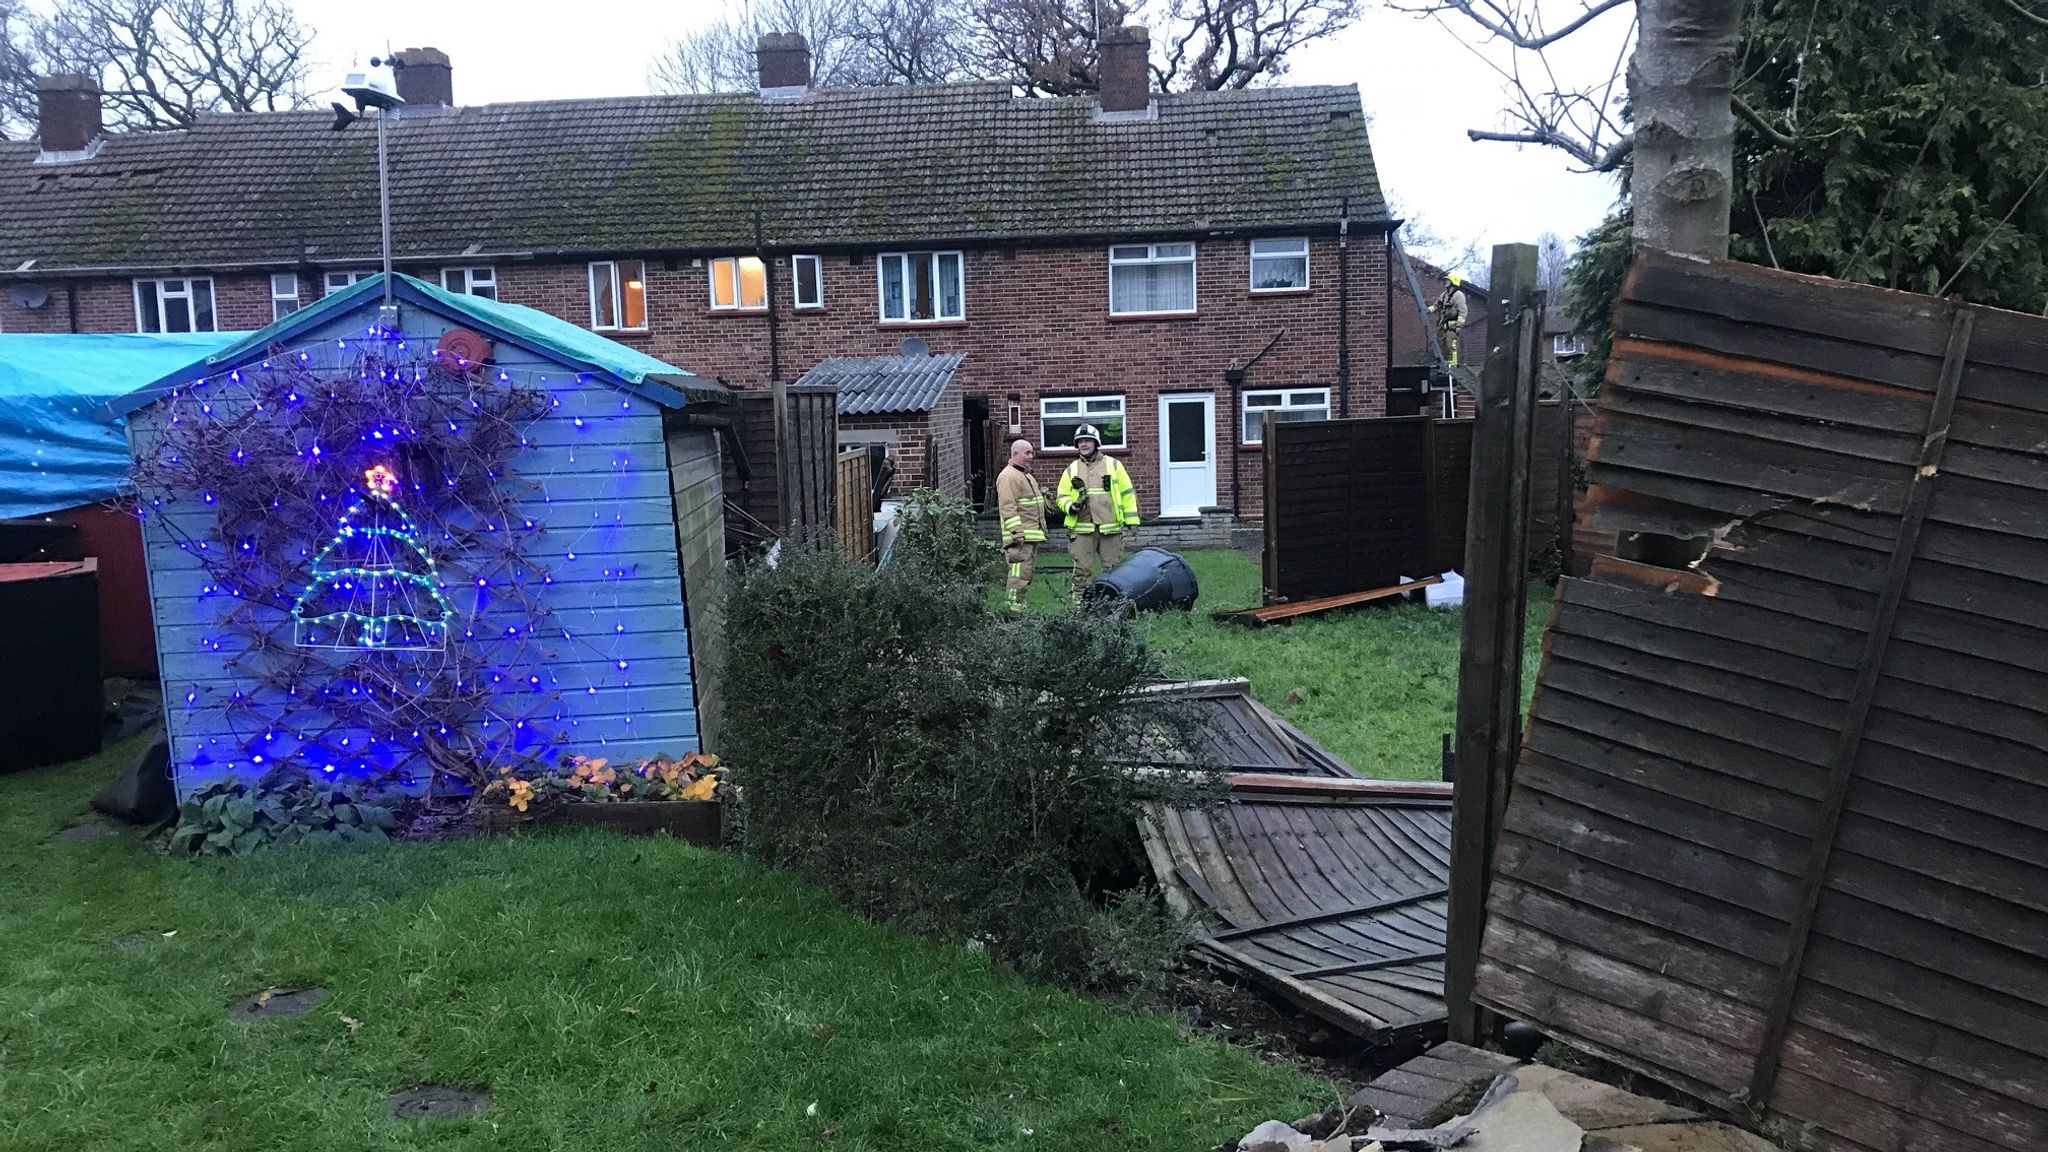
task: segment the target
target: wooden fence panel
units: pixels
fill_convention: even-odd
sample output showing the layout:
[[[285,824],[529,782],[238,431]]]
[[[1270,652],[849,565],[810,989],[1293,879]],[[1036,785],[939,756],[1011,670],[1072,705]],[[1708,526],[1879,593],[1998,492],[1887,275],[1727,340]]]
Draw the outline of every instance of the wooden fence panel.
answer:
[[[740,393],[737,433],[749,476],[742,482],[735,458],[725,463],[727,549],[736,553],[750,545],[761,546],[773,538],[823,534],[832,532],[838,432],[836,388],[814,386],[778,386],[772,390]]]
[[[853,448],[840,453],[836,462],[836,502],[834,514],[834,529],[839,546],[846,555],[861,560],[873,559],[876,549],[873,494],[868,452],[863,448]]]
[[[1562,584],[1494,865],[1478,990],[1487,1005],[1722,1105],[1809,1131],[1829,1150],[2048,1148],[2048,746],[2048,427],[2048,320],[1725,262],[1706,264],[1641,254],[1617,306],[1614,360],[1592,433],[1586,502],[1600,531],[1620,533],[1624,555],[1593,559],[1590,578]]]
[[[1266,541],[1271,577],[1268,593],[1290,600],[1341,594],[1392,585],[1404,576],[1422,576],[1428,563],[1429,520],[1426,416],[1308,422],[1268,421],[1264,449],[1268,501]]]

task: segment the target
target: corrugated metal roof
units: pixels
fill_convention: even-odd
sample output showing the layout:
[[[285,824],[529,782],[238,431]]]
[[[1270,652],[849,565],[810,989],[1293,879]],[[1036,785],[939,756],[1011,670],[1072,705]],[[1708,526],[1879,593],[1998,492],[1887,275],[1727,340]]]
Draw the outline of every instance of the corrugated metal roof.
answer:
[[[395,258],[404,261],[647,250],[752,250],[758,232],[770,246],[989,241],[1333,227],[1344,202],[1358,223],[1387,221],[1356,87],[1321,86],[1158,95],[1153,119],[1103,120],[1092,98],[1015,98],[1002,83],[814,91],[797,100],[763,100],[751,94],[536,101],[398,114],[388,126]],[[0,267],[32,270],[369,262],[380,253],[374,125],[333,132],[327,111],[205,114],[188,130],[110,134],[92,159],[38,165],[35,142],[0,142]]]
[[[896,356],[827,358],[802,376],[797,384],[836,387],[838,413],[845,415],[930,412],[948,386],[963,358],[959,354],[935,355],[910,354]]]

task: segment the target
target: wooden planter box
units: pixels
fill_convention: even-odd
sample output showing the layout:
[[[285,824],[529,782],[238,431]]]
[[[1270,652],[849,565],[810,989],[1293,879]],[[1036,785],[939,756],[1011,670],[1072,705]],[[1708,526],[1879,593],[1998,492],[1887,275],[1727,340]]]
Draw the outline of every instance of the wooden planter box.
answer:
[[[521,813],[499,803],[484,809],[483,825],[486,832],[496,833],[529,828],[571,827],[595,827],[629,835],[651,835],[664,831],[680,840],[715,849],[723,845],[726,823],[726,805],[719,801],[637,801],[613,803],[554,803]]]

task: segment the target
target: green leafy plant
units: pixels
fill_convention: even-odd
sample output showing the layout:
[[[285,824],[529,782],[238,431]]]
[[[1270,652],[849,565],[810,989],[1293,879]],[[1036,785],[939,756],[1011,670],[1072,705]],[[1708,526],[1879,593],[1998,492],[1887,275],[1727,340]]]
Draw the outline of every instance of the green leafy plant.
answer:
[[[298,776],[273,776],[256,783],[219,782],[185,799],[180,808],[178,825],[169,842],[174,851],[206,855],[243,855],[262,848],[303,842],[336,844],[363,841],[384,842],[396,823],[395,801],[366,795],[360,791]]]
[[[936,935],[979,942],[1001,960],[1094,988],[1131,988],[1162,970],[1178,944],[1169,918],[1149,899],[1129,897],[1105,909],[1091,894],[1130,887],[1134,820],[1147,797],[1195,803],[1219,778],[1196,763],[1153,772],[1186,724],[1175,703],[1135,689],[1160,677],[1158,661],[1133,622],[1082,611],[1004,619],[989,610],[987,542],[960,501],[923,493],[884,568],[873,570],[828,548],[784,547],[776,562],[742,569],[727,608],[726,733],[745,797],[750,849],[827,884],[862,912]]]

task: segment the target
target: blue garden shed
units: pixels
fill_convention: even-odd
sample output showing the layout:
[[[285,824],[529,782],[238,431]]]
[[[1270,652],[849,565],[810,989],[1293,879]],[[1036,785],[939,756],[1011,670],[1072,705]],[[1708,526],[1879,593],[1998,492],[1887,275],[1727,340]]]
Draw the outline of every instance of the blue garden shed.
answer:
[[[128,422],[175,775],[181,796],[223,779],[297,770],[372,786],[464,789],[505,769],[571,752],[623,761],[702,748],[723,552],[717,430],[732,399],[721,386],[546,314],[400,277],[367,279],[223,348],[110,406]]]

